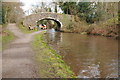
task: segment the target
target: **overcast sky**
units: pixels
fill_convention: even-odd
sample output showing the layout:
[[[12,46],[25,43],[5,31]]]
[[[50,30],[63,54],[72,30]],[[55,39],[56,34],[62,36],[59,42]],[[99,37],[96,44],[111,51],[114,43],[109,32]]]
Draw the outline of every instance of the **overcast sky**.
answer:
[[[19,1],[23,2],[24,5],[23,8],[25,11],[30,9],[31,7],[31,5],[36,4],[36,2],[39,0],[21,0]]]
[[[53,12],[54,10],[54,5],[53,4],[49,4],[53,1],[51,0],[21,0],[19,1],[23,2],[24,6],[21,8],[25,9],[23,10],[26,11],[30,10],[32,4],[33,5],[34,5],[38,3],[39,2],[47,2],[48,5],[49,3],[48,7],[49,5],[52,9]],[[62,13],[62,11],[59,7],[58,9],[58,13]]]

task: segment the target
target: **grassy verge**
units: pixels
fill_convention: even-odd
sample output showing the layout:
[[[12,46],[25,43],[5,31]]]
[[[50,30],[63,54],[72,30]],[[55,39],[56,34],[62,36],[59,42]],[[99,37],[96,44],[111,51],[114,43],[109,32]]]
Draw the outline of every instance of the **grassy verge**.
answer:
[[[56,51],[47,45],[44,40],[44,32],[43,31],[42,33],[35,35],[33,40],[32,43],[33,49],[34,49],[36,53],[34,58],[38,65],[38,72],[40,76],[40,77],[45,78],[75,78],[74,74],[70,69],[70,67],[66,65],[64,61],[62,60],[61,56],[56,53]]]
[[[26,33],[31,33],[36,31],[38,30],[29,30],[27,27],[23,26],[20,22],[18,23],[17,24],[18,27],[22,32],[28,34]]]
[[[0,36],[0,53],[2,50],[2,36]]]
[[[2,32],[1,34],[2,29],[2,25],[0,25],[0,53],[2,50]]]
[[[9,42],[14,39],[14,37],[13,33],[6,29],[6,25],[4,26],[3,27],[2,32],[2,36],[0,37],[2,41],[1,40],[2,44],[2,48],[4,49]]]

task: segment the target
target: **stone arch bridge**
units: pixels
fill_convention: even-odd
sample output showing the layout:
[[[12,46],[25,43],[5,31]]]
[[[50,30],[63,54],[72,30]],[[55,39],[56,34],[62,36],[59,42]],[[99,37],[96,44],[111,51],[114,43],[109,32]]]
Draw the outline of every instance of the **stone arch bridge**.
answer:
[[[43,12],[45,13],[39,13],[30,15],[24,18],[23,23],[24,26],[28,27],[29,25],[33,26],[37,25],[37,22],[41,20],[53,20],[54,21],[59,25],[60,29],[61,30],[62,30],[68,26],[69,26],[69,25],[73,20],[74,22],[74,16],[65,14],[55,13],[47,12]]]

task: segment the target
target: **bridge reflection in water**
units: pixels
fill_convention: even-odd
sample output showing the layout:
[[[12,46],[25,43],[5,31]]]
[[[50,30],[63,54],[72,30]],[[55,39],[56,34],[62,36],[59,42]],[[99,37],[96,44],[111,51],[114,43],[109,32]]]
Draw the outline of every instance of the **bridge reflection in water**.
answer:
[[[105,37],[97,36],[92,36],[82,35],[74,33],[66,33],[56,32],[52,29],[53,30],[48,30],[46,36],[47,43],[51,45],[53,48],[57,50],[59,54],[63,57],[63,59],[71,68],[76,74],[79,78],[105,78],[112,77],[110,78],[118,77],[118,41],[116,40],[109,39]]]

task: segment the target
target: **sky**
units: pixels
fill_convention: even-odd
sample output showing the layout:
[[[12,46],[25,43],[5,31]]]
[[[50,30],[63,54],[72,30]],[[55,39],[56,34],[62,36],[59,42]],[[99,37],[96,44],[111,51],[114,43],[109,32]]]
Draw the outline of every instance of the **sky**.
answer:
[[[19,1],[23,2],[24,6],[22,7],[24,11],[26,11],[30,10],[32,4],[33,5],[34,5],[38,3],[39,2],[45,2],[49,3],[53,1],[51,0],[21,0]],[[62,11],[59,7],[58,9],[58,13],[62,13]],[[52,10],[54,11],[54,7],[52,4],[48,6],[52,6]],[[27,13],[30,14],[32,12]]]
[[[37,4],[35,3],[39,0],[21,0],[19,1],[23,2],[24,6],[23,7],[24,11],[29,10],[32,4]]]
[[[31,5],[35,5],[36,3],[38,3],[38,2],[48,2],[49,3],[53,1],[59,1],[59,0],[19,0],[24,3],[24,6],[22,7],[24,11],[28,11],[31,8]],[[58,8],[59,10],[58,10],[58,13],[62,13],[62,10],[60,8]],[[67,1],[76,1],[76,0],[67,0]],[[104,0],[104,1],[113,1],[113,0]],[[54,6],[52,7],[52,10],[54,10]],[[90,0],[85,0],[85,1],[90,1]],[[118,1],[118,0],[114,0],[114,1]],[[52,6],[52,4],[48,6]],[[62,1],[62,0],[61,0]],[[63,1],[64,1],[64,0]],[[80,1],[80,0],[79,0]],[[83,1],[83,0],[82,0]]]
[[[31,6],[32,5],[33,5],[39,2],[49,2],[47,3],[54,1],[58,1],[56,2],[61,1],[66,1],[70,2],[73,1],[71,2],[80,1],[86,1],[84,2],[95,1],[93,0],[1,0],[4,2],[13,2],[20,1],[24,3],[24,6],[22,7],[24,11],[26,11],[30,10]],[[116,2],[120,1],[120,0],[100,0],[98,1],[111,2],[109,1],[114,2],[112,1]],[[59,8],[58,13],[63,13],[63,12],[59,7],[58,10]],[[54,10],[54,6],[52,8],[52,10]],[[52,5],[53,4],[49,5],[50,6],[52,6]]]

